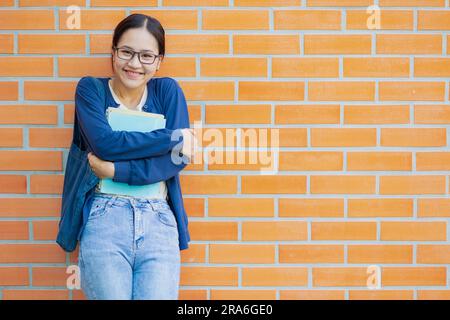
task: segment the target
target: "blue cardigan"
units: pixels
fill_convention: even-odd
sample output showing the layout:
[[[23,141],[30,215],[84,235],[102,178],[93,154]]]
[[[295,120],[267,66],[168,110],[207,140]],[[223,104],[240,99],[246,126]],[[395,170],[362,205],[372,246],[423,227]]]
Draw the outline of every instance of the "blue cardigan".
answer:
[[[63,219],[67,212],[63,212],[57,242],[67,251],[71,251],[74,246],[74,233],[79,239],[86,222],[91,206],[94,193],[95,185],[98,179],[86,164],[85,154],[90,151],[103,160],[114,162],[115,172],[113,181],[122,182],[132,185],[142,185],[165,181],[168,189],[168,201],[177,221],[180,250],[187,249],[190,238],[188,227],[188,220],[184,207],[179,178],[179,172],[187,166],[189,160],[180,152],[183,142],[183,138],[180,129],[190,127],[186,100],[183,92],[177,81],[169,77],[153,78],[147,82],[148,96],[142,111],[163,114],[166,119],[166,128],[159,129],[149,132],[113,131],[109,125],[105,116],[106,107],[118,107],[108,87],[108,78],[95,78],[88,76],[80,79],[76,87],[75,100],[75,112],[74,141],[76,132],[80,132],[80,144],[86,144],[87,150],[82,150],[72,144],[71,151],[78,162],[71,160],[72,168],[67,167],[71,172],[65,174],[64,187],[62,202],[62,209],[69,208],[75,212],[70,218]],[[83,166],[84,174],[89,187],[81,186],[75,191],[70,190],[70,184],[77,183],[77,178],[71,178],[77,170],[74,166]],[[76,211],[77,205],[72,199],[68,199],[65,206],[65,193],[69,197],[71,192],[76,193],[76,197],[84,197],[82,208],[81,223]],[[175,153],[183,161],[172,161],[172,157]]]

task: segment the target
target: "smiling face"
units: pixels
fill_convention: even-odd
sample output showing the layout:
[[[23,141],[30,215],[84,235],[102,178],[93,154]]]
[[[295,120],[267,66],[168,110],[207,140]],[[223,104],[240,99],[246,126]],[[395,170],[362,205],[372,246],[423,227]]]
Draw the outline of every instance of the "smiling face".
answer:
[[[130,89],[134,89],[145,85],[153,77],[160,66],[163,57],[157,57],[153,64],[141,64],[136,53],[132,60],[125,60],[118,58],[116,50],[112,50],[113,70],[115,78],[121,82],[126,87]],[[152,54],[158,55],[159,53],[157,40],[155,38],[145,27],[129,29],[123,33],[117,44],[117,48],[127,47],[133,51],[139,52],[142,51],[151,51]],[[137,72],[135,73],[130,73],[125,70]]]

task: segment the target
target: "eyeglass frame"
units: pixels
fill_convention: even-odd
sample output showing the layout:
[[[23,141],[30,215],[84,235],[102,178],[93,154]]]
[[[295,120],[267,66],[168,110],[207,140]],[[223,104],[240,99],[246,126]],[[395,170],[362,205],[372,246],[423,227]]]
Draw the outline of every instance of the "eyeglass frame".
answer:
[[[157,55],[152,54],[155,56],[153,62],[149,63],[145,63],[141,61],[141,53],[149,52],[151,51],[146,50],[137,52],[127,47],[117,47],[113,46],[113,51],[114,49],[117,54],[117,57],[120,59],[127,61],[131,61],[137,53],[139,62],[144,65],[150,65],[154,64],[157,58],[162,56],[161,54]],[[119,49],[123,49],[124,48],[128,48],[128,50],[132,52],[132,54],[131,58],[127,59],[126,59],[119,57],[118,52]]]

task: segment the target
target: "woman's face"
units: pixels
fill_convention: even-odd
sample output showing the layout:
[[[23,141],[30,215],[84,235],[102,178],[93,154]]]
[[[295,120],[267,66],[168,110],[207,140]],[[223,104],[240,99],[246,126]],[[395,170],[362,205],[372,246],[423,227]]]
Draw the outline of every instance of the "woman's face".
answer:
[[[116,79],[121,81],[124,86],[131,89],[140,87],[144,85],[153,77],[160,66],[161,61],[161,57],[157,57],[153,64],[141,64],[136,53],[131,60],[124,60],[118,57],[116,50],[112,50],[112,56],[114,69],[113,71]],[[129,29],[123,33],[117,45],[118,48],[125,47],[133,51],[139,52],[142,51],[151,51],[152,54],[159,55],[158,44],[154,36],[144,28],[137,28]],[[128,70],[136,72],[139,74],[130,74],[125,71]]]

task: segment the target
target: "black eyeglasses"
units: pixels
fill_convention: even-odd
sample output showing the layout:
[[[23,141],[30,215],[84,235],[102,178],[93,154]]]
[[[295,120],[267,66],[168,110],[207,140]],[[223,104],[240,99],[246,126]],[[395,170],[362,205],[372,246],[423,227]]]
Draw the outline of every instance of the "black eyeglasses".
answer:
[[[121,59],[126,60],[128,61],[133,59],[135,54],[139,55],[138,56],[139,61],[143,64],[149,64],[147,65],[153,64],[157,57],[162,56],[160,55],[155,55],[147,51],[145,51],[137,52],[125,47],[113,47],[113,49],[117,51],[117,56]]]

